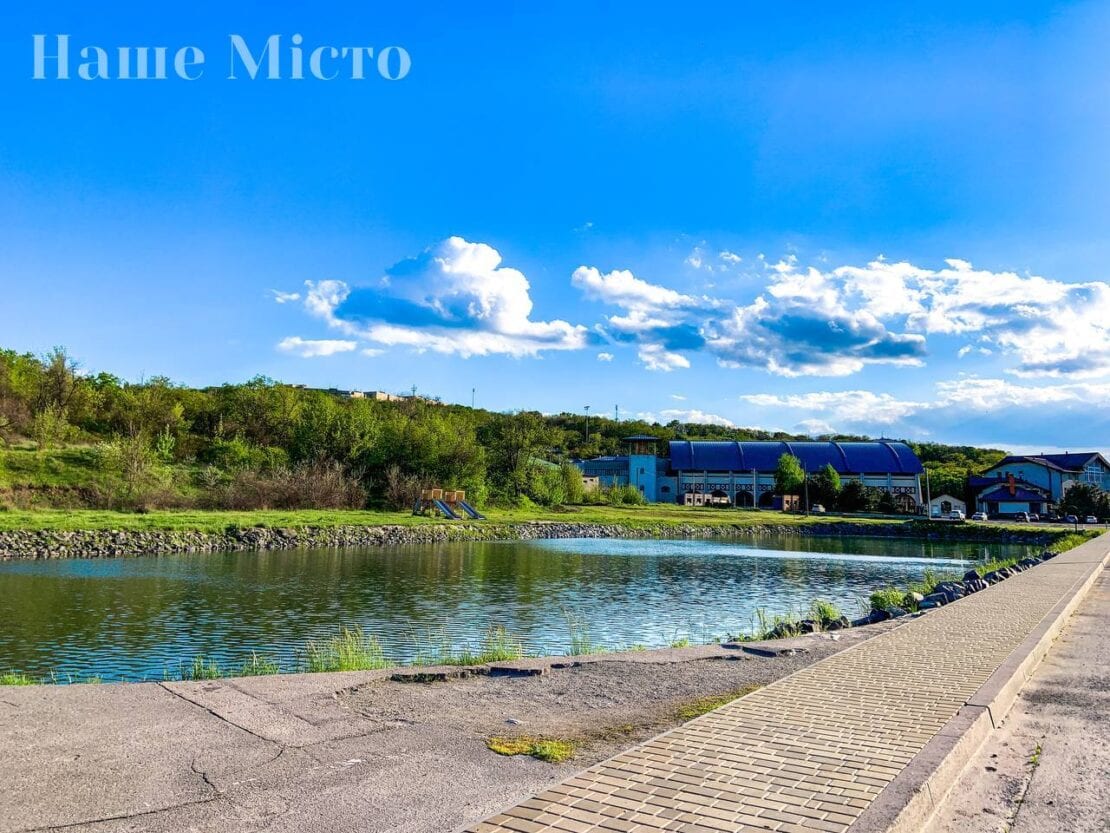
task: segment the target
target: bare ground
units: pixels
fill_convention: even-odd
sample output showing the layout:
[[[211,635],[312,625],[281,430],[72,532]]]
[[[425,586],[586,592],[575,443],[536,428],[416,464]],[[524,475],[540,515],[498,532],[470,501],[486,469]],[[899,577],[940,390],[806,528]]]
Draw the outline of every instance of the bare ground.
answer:
[[[896,625],[888,623],[866,628],[741,647],[711,646],[580,658],[528,660],[494,666],[494,673],[460,674],[459,669],[420,669],[436,682],[399,681],[417,670],[305,675],[182,683],[47,687],[0,690],[0,833],[64,828],[89,833],[125,831],[396,831],[410,833],[456,830],[542,790],[573,773],[672,726],[709,705],[705,699],[737,694],[772,681]],[[574,744],[574,758],[561,764],[495,754],[486,747],[490,737],[516,735],[557,738]]]

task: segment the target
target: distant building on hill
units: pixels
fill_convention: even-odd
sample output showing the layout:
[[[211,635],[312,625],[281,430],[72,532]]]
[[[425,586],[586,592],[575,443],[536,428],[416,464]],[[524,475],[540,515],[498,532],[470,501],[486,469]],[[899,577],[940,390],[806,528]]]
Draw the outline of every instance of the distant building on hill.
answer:
[[[639,489],[650,502],[771,508],[775,506],[774,477],[781,455],[793,455],[801,461],[804,470],[812,474],[831,464],[845,482],[857,480],[890,493],[900,512],[916,512],[922,504],[922,463],[905,443],[889,441],[857,442],[757,442],[671,441],[664,457],[656,454],[657,437],[637,435],[625,438],[629,454],[576,461],[584,476],[596,479],[602,488],[629,485]]]

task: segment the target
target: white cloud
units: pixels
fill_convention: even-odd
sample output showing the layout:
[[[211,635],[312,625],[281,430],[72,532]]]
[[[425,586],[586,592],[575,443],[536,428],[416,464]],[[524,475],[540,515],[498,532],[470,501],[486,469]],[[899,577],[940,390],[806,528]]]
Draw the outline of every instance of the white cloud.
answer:
[[[638,418],[645,421],[662,424],[677,420],[678,422],[714,425],[719,425],[725,427],[735,427],[734,423],[725,417],[715,414],[708,413],[695,409],[688,410],[680,409],[665,409],[659,412],[641,412],[637,414]]]
[[[907,329],[925,334],[976,335],[977,340],[991,344],[1020,362],[1013,372],[1021,376],[1097,376],[1110,372],[1110,285],[1106,282],[1067,283],[1038,276],[976,269],[965,260],[948,259],[944,269],[930,271],[904,263],[873,262],[864,267],[841,267],[830,273],[842,282],[843,293],[859,297],[864,308],[879,317],[905,316]]]
[[[690,362],[686,357],[678,353],[667,351],[659,344],[643,344],[638,351],[638,357],[648,370],[664,372],[668,372],[678,369],[685,369],[690,367]]]
[[[861,390],[780,395],[774,394],[752,394],[740,396],[742,400],[758,407],[794,410],[821,416],[823,425],[834,424],[844,429],[886,426],[942,415],[969,419],[976,416],[989,415],[1002,419],[1017,412],[1051,413],[1053,408],[1068,407],[1089,411],[1096,415],[1110,408],[1110,383],[1081,382],[1038,386],[1015,383],[1006,379],[971,377],[937,382],[933,396],[926,400],[901,399],[890,394]],[[1045,432],[1056,431],[1049,420],[1043,420]]]
[[[739,263],[743,260],[739,255],[727,250],[721,250],[718,255],[719,259],[730,265],[734,265]]]
[[[927,406],[926,403],[898,399],[888,393],[875,393],[864,389],[835,392],[815,392],[789,395],[755,394],[740,396],[742,400],[757,406],[796,410],[829,415],[838,423],[849,425],[873,424],[888,425],[899,421]],[[827,428],[829,423],[821,423]]]
[[[760,255],[768,280],[759,296],[746,302],[685,295],[618,270],[604,275],[590,267],[579,267],[573,281],[587,296],[623,310],[608,319],[608,328],[619,338],[680,354],[701,350],[714,356],[723,367],[755,367],[777,375],[850,375],[871,364],[923,365],[928,336],[975,336],[960,352],[959,357],[997,355],[1017,361],[1007,372],[1023,377],[1097,378],[1110,372],[1110,285],[1106,282],[1067,283],[1034,276],[975,269],[969,262],[950,258],[940,270],[877,258],[863,267],[847,265],[825,270],[801,266],[792,254],[772,264]],[[700,245],[687,265],[706,265]]]
[[[277,349],[283,352],[291,353],[305,358],[322,357],[353,351],[358,346],[356,341],[324,339],[317,340],[305,339],[295,336],[285,338],[277,344]]]
[[[352,287],[340,280],[309,282],[304,307],[346,334],[387,346],[405,346],[464,357],[493,354],[533,356],[549,350],[576,350],[587,346],[587,328],[559,320],[537,321],[531,318],[533,306],[526,277],[518,270],[501,266],[502,255],[490,246],[453,236],[416,257],[394,265],[375,287]]]
[[[677,401],[684,401],[688,398],[684,395],[678,394],[670,394],[670,398]]]
[[[574,272],[571,279],[572,285],[581,290],[586,297],[633,311],[641,311],[698,305],[697,299],[637,278],[630,270],[615,270],[604,274],[594,267],[580,266]]]
[[[360,351],[361,355],[368,357],[376,357],[384,354],[388,351],[378,348],[365,348]]]
[[[300,293],[294,292],[285,292],[271,289],[270,291],[276,303],[282,304],[299,301],[301,297]]]
[[[613,353],[606,352],[602,352],[597,354],[597,360],[603,362],[609,362],[613,361],[614,357]]]

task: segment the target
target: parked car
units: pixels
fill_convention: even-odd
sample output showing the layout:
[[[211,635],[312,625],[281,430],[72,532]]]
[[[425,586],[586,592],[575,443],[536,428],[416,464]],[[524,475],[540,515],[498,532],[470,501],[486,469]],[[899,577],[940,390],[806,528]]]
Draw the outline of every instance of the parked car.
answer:
[[[948,519],[953,520],[965,520],[966,517],[964,512],[959,510],[951,510],[948,514]]]
[[[1064,519],[1065,523],[1074,524],[1078,523],[1078,517],[1073,514],[1067,514]]]
[[[977,521],[987,521],[988,517],[987,513],[979,511],[973,514],[970,520]]]
[[[818,514],[822,514],[826,513],[826,509],[823,505],[818,503],[819,504],[813,504],[811,508],[811,512]]]
[[[1027,516],[1030,522],[1039,522],[1041,517],[1036,513],[1031,513]]]
[[[1030,518],[1029,514],[1026,512],[1018,512],[1013,515],[1013,520],[1020,522],[1029,522]]]
[[[1099,524],[1098,518],[1092,515],[1087,515],[1083,523],[1090,524]]]

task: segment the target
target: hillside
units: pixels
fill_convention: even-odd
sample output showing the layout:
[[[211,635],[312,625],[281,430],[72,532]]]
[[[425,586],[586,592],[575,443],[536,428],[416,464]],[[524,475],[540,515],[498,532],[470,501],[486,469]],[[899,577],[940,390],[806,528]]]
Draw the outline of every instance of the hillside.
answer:
[[[575,498],[572,473],[534,465],[537,459],[560,463],[572,458],[620,453],[622,436],[647,432],[662,439],[803,440],[806,436],[759,430],[673,422],[663,425],[590,416],[588,441],[584,417],[574,414],[545,415],[532,411],[505,414],[411,397],[401,401],[378,401],[299,387],[263,378],[206,389],[185,388],[161,376],[131,384],[107,373],[83,374],[63,349],[42,357],[0,350],[0,507],[124,509],[188,508],[237,510],[406,506],[422,488],[434,483],[465,489],[475,502],[512,506],[532,501],[550,506]],[[977,470],[1002,458],[999,450],[916,442],[913,446],[932,473],[934,493],[960,488],[968,470]],[[867,439],[853,436],[834,436],[821,439]]]

